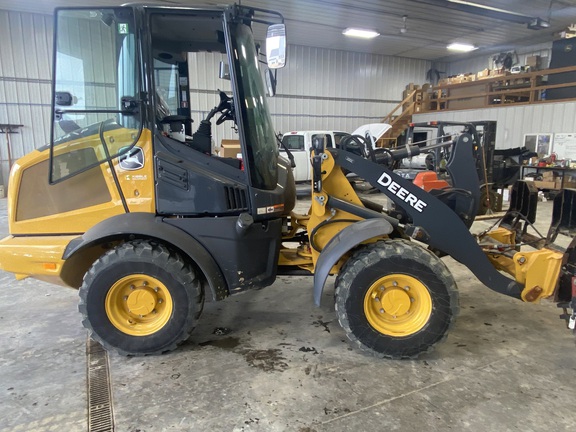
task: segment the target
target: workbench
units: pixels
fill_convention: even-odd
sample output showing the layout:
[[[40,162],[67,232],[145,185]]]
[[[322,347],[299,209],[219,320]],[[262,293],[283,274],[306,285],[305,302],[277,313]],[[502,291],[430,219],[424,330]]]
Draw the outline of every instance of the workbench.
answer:
[[[558,167],[553,167],[545,166],[547,167],[531,166],[521,166],[520,178],[524,179],[527,174],[536,172],[537,173],[554,172],[554,179],[552,180],[534,181],[534,185],[539,189],[556,190],[560,190],[566,188],[576,188],[576,168]]]

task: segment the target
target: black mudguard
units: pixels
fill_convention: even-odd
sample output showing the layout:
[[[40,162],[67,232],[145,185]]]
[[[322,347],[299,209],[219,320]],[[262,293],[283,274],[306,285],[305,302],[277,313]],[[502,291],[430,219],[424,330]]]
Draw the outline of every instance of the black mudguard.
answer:
[[[314,302],[319,307],[325,282],[332,268],[339,260],[343,255],[359,244],[369,239],[386,235],[391,233],[393,229],[392,225],[384,219],[367,219],[355,223],[348,226],[333,237],[323,249],[316,263],[314,275]]]
[[[154,239],[177,248],[195,262],[195,263],[206,276],[211,293],[212,300],[219,300],[228,296],[228,287],[222,272],[214,259],[198,241],[180,229],[164,222],[163,218],[150,213],[135,212],[118,215],[105,220],[94,226],[81,236],[71,241],[64,252],[63,259],[67,260],[78,252],[95,244],[127,237],[144,237]],[[210,298],[207,292],[205,297]]]
[[[399,176],[383,165],[378,165],[352,153],[334,149],[329,149],[338,165],[355,173],[385,194],[399,207],[406,211],[415,225],[423,228],[429,236],[428,244],[432,247],[448,254],[469,268],[481,282],[494,291],[520,299],[521,286],[496,270],[478,245],[466,226],[454,212],[440,201],[411,182]],[[472,177],[477,175],[473,159],[469,158],[470,167],[460,167],[463,172],[467,171]],[[409,203],[406,199],[407,195],[413,202],[411,195],[418,200],[416,205]],[[468,134],[462,134],[459,139],[472,139]],[[396,191],[388,189],[393,182],[397,185],[393,187]]]

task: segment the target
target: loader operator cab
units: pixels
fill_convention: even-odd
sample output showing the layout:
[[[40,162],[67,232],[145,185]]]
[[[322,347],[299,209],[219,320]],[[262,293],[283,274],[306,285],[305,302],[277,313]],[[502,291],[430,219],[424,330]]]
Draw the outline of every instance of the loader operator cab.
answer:
[[[254,38],[252,24],[275,26],[274,46],[282,46],[282,55],[275,49],[270,67],[282,67],[285,61],[285,42],[277,43],[279,13],[233,6],[221,9],[202,9],[136,5],[116,8],[90,9],[59,9],[56,16],[54,102],[54,116],[49,174],[51,185],[81,174],[111,164],[116,160],[141,152],[144,161],[156,179],[152,199],[158,214],[191,216],[206,215],[237,215],[245,211],[257,219],[267,219],[285,214],[293,205],[289,165],[279,155],[260,68],[266,62]],[[220,127],[218,136],[231,135],[240,142],[243,170],[237,158],[223,158],[213,155],[213,130]],[[121,171],[113,174],[116,189],[126,211],[131,207],[123,179],[135,179]],[[230,81],[219,80],[220,64],[229,65]],[[214,189],[213,182],[218,190],[209,196],[196,191]]]

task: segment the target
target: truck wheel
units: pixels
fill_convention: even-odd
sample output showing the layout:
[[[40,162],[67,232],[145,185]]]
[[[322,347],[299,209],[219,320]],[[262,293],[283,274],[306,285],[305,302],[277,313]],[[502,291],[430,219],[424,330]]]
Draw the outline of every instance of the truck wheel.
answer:
[[[172,350],[180,343],[188,338],[196,324],[203,307],[204,299],[201,283],[196,276],[194,269],[179,255],[170,251],[164,246],[146,241],[136,241],[120,245],[109,251],[97,260],[86,274],[79,293],[80,297],[79,310],[83,316],[83,324],[91,333],[91,337],[99,342],[108,350],[114,350],[123,355],[149,355],[158,354]]]
[[[378,357],[396,359],[415,358],[420,354],[431,350],[434,345],[444,339],[459,310],[456,284],[444,263],[437,257],[421,247],[402,240],[379,241],[363,247],[351,256],[342,269],[336,281],[335,291],[336,301],[335,307],[338,319],[348,338],[362,350]]]

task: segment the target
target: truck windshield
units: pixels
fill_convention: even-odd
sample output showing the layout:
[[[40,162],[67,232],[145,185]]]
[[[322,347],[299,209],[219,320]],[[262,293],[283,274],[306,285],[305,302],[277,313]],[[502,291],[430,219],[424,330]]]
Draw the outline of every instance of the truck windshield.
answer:
[[[237,113],[241,115],[247,149],[246,157],[250,166],[251,181],[253,186],[261,189],[272,190],[276,188],[278,175],[278,149],[274,130],[266,99],[265,89],[259,67],[259,62],[251,29],[246,25],[238,23],[231,23],[232,56],[235,66],[235,73],[239,91]]]

